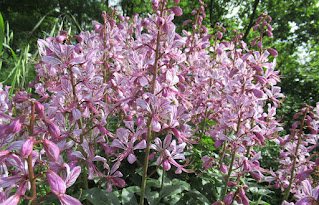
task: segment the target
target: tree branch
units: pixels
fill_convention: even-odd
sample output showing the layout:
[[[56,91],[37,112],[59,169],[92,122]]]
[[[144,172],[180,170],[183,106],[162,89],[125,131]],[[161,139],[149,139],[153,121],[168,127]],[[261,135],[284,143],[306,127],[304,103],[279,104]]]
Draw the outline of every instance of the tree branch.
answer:
[[[259,4],[259,0],[255,0],[253,7],[253,11],[250,17],[250,21],[245,33],[243,39],[243,41],[246,41],[251,28],[253,27],[254,21],[255,16],[258,4]]]

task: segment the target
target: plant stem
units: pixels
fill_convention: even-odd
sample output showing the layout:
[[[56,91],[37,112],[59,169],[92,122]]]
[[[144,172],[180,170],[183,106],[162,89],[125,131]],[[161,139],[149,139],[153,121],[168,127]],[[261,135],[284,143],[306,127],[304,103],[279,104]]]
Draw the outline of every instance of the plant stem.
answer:
[[[35,181],[34,172],[32,164],[32,152],[28,157],[27,161],[28,165],[28,170],[29,178],[31,186],[31,188],[32,198],[31,196],[32,205],[38,205],[37,196],[36,185]],[[31,101],[31,114],[29,130],[29,135],[32,136],[33,136],[33,129],[35,118],[35,106],[34,102]]]
[[[141,188],[141,192],[140,205],[144,205],[145,192],[147,176],[148,165],[149,157],[150,148],[151,140],[151,133],[152,135],[151,126],[152,128],[151,123],[152,118],[150,118],[148,125],[147,143],[147,148],[146,146],[145,154],[143,170],[142,181]]]
[[[288,189],[287,187],[283,200],[283,201],[287,201],[287,200],[289,196],[292,185],[292,182],[294,178],[294,176],[296,165],[298,152],[299,146],[301,142],[302,135],[302,131],[304,126],[305,119],[308,112],[308,110],[307,108],[302,119],[301,126],[299,132],[297,136],[298,136],[298,140],[294,156],[293,156],[294,158],[291,173],[289,183]]]
[[[141,186],[141,192],[140,205],[144,205],[145,192],[147,176],[148,164],[149,158],[150,148],[152,137],[152,128],[151,124],[152,120],[152,116],[151,116],[148,121],[147,143],[145,154],[143,169],[143,172]],[[160,42],[161,28],[158,29],[157,37],[157,41],[155,55],[155,59],[152,83],[151,89],[151,93],[154,94],[155,94],[155,87],[158,69],[159,52],[160,46]],[[161,16],[163,15],[164,5],[162,2],[161,9]]]
[[[223,202],[224,200],[226,195],[227,189],[227,185],[229,181],[233,166],[233,164],[235,159],[236,149],[234,149],[232,153],[232,156],[230,165],[227,177],[226,179],[224,191],[223,191],[221,199],[222,199]]]
[[[73,74],[72,69],[73,68],[69,67],[71,81],[73,94],[73,101],[76,102],[76,106],[78,109],[79,105],[77,101],[76,88],[76,83]],[[85,162],[84,164],[83,162],[83,173],[82,177],[84,185],[85,190],[88,190],[88,178],[87,180],[88,175]],[[80,129],[82,129],[82,122],[80,118],[79,120],[78,118],[77,123]],[[81,145],[78,147],[80,151],[84,156],[85,152],[81,146]],[[82,135],[80,135],[80,144],[82,144],[84,140],[84,136]],[[87,201],[86,199],[86,204],[88,205],[89,203],[88,199]]]

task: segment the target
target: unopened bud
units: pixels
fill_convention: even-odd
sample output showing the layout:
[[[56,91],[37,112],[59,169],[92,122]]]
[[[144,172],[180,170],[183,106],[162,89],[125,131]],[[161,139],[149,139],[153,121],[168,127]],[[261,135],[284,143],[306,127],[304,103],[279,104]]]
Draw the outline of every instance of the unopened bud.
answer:
[[[125,21],[125,18],[121,15],[117,15],[118,19],[121,21]]]
[[[220,170],[224,173],[226,173],[228,169],[229,168],[225,165],[223,163],[220,167]]]
[[[171,9],[174,13],[176,16],[181,16],[183,13],[181,8],[176,6],[172,6]]]
[[[186,20],[183,22],[183,26],[185,26],[193,21],[191,20]]]
[[[47,126],[49,134],[53,137],[55,138],[59,138],[60,136],[60,131],[58,127],[52,122],[49,120],[45,119],[44,121]]]
[[[253,31],[257,31],[260,25],[258,24],[253,27]]]
[[[36,114],[40,117],[43,117],[44,115],[44,106],[40,103],[36,101],[35,104],[35,110]]]
[[[273,57],[277,57],[278,56],[278,52],[274,49],[272,48],[268,48],[267,50]]]
[[[32,152],[35,139],[33,137],[29,137],[23,144],[21,148],[20,155],[23,158],[25,158],[29,156]]]
[[[227,186],[233,188],[231,187],[237,186],[237,183],[232,181],[229,181],[227,184]]]
[[[43,142],[43,147],[46,153],[46,155],[52,162],[56,162],[57,161],[60,154],[60,151],[57,145],[54,143],[46,139],[44,139]]]
[[[9,133],[13,133],[14,134],[18,133],[21,129],[21,124],[19,119],[16,119],[14,120],[9,124],[8,129]]]
[[[167,171],[171,169],[171,165],[167,159],[164,159],[163,164],[163,168],[166,172]]]

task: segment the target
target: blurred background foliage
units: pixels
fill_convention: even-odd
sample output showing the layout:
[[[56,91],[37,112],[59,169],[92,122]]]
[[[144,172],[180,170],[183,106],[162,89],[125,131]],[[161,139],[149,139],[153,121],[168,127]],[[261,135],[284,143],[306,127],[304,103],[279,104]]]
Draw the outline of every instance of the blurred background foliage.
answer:
[[[319,101],[319,51],[319,0],[311,0],[296,1],[292,0],[203,0],[207,5],[206,12],[207,16],[203,24],[213,32],[216,23],[220,22],[227,30],[225,36],[226,40],[232,38],[232,30],[238,30],[244,32],[244,41],[249,42],[258,34],[252,31],[255,21],[262,12],[267,13],[272,17],[272,21],[274,37],[266,40],[265,46],[272,47],[278,50],[277,67],[281,72],[282,81],[280,85],[286,97],[279,111],[278,116],[285,125],[285,130],[289,130],[293,120],[292,116],[301,108],[301,103],[305,102],[313,106]],[[104,10],[108,11],[110,6],[116,7],[119,13],[125,16],[131,16],[138,13],[142,16],[147,16],[151,11],[151,0],[32,0],[0,0],[0,11],[4,20],[0,27],[0,31],[3,48],[0,52],[0,82],[15,87],[26,87],[35,77],[34,68],[37,58],[37,39],[57,35],[60,30],[66,30],[73,34],[77,34],[83,30],[92,30],[92,20],[102,21],[100,13]],[[181,0],[179,5],[183,10],[184,15],[174,18],[179,32],[183,29],[191,30],[191,27],[182,27],[182,23],[186,20],[195,18],[189,13],[195,8],[200,6],[198,0]],[[278,151],[274,145],[263,150],[266,158]],[[264,162],[269,165],[273,160],[269,160]]]

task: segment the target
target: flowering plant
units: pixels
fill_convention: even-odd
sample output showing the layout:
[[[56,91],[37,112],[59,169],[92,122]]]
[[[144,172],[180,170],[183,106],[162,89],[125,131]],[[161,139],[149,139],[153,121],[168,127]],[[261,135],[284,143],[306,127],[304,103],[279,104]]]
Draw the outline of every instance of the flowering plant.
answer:
[[[318,145],[318,112],[310,112],[308,107],[299,114],[304,116],[300,130],[295,123],[291,137],[280,138],[277,133],[283,129],[275,115],[283,96],[277,84],[280,80],[276,66],[277,51],[272,48],[265,48],[263,44],[264,33],[272,37],[271,17],[263,13],[257,20],[254,30],[259,30],[259,36],[254,39],[249,47],[242,39],[243,34],[234,30],[233,40],[223,41],[224,28],[217,22],[215,32],[202,25],[206,5],[200,0],[200,7],[193,10],[194,19],[185,21],[184,25],[193,24],[192,31],[183,31],[182,35],[176,33],[176,26],[172,21],[183,13],[177,5],[179,0],[171,7],[166,0],[152,0],[152,7],[155,13],[143,18],[136,15],[130,18],[118,15],[116,9],[102,13],[103,23],[94,21],[94,31],[72,36],[63,30],[58,36],[37,40],[41,57],[36,68],[36,80],[30,84],[35,93],[16,90],[14,95],[10,96],[8,90],[13,88],[0,86],[0,147],[0,187],[2,204],[17,204],[22,200],[28,200],[35,205],[47,200],[52,194],[63,204],[80,204],[84,200],[93,202],[88,195],[93,191],[105,195],[104,189],[110,192],[115,188],[127,192],[128,176],[140,171],[140,188],[129,193],[132,198],[139,197],[141,204],[145,204],[145,197],[149,203],[158,203],[167,193],[161,191],[156,199],[149,197],[150,189],[148,183],[157,170],[163,170],[160,190],[163,190],[165,173],[172,170],[177,174],[192,173],[196,171],[185,152],[192,154],[192,149],[205,136],[209,136],[221,154],[202,158],[204,170],[214,169],[219,171],[224,181],[223,189],[214,204],[232,204],[235,200],[239,203],[250,204],[246,193],[249,189],[244,179],[248,176],[261,183],[265,174],[273,174],[272,178],[265,178],[266,182],[275,181],[275,186],[286,190],[286,201],[290,192],[294,193],[298,201],[315,202],[318,198],[315,191],[311,191],[311,176],[318,163],[313,161],[316,154],[300,159],[296,156],[301,151],[309,153]],[[254,148],[265,145],[267,139],[274,140],[284,146],[282,150],[284,158],[278,172],[265,170],[260,164],[261,152],[255,153]],[[71,196],[67,189],[73,186],[84,188],[84,197]],[[305,120],[311,133],[302,141]],[[133,167],[132,173],[126,174],[121,166]],[[174,181],[170,186],[179,186],[184,183]],[[308,190],[299,191],[302,183]],[[285,168],[292,160],[294,166]],[[292,175],[287,177],[288,169]],[[307,147],[307,142],[314,146]]]

